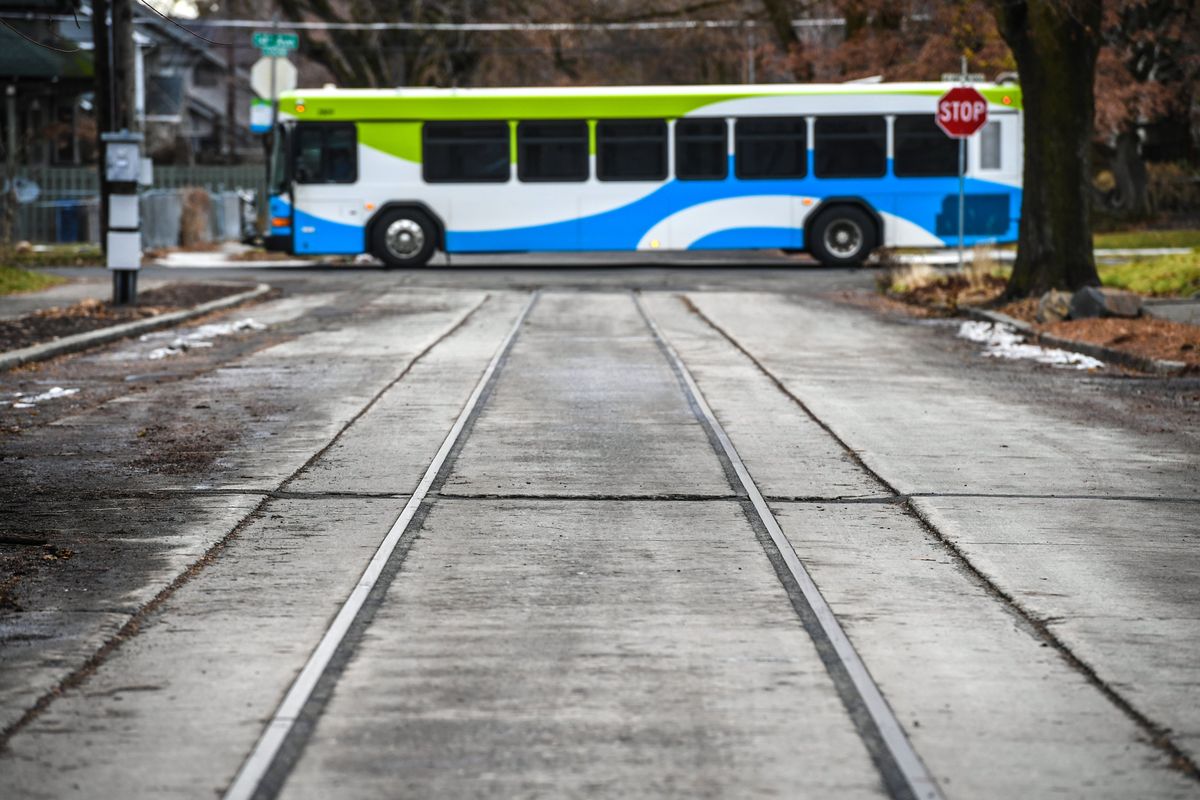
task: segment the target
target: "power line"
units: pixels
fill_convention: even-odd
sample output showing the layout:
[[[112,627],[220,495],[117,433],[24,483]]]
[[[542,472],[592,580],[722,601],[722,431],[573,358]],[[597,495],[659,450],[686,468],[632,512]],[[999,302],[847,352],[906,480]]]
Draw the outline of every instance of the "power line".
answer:
[[[601,31],[657,31],[711,29],[751,29],[765,27],[766,23],[751,19],[739,20],[674,20],[627,22],[477,22],[467,23],[403,22],[325,22],[313,21],[281,22],[278,29],[285,31],[298,30],[446,32],[574,32]],[[273,25],[272,20],[181,18],[160,15],[174,23],[217,28],[250,29]],[[792,21],[793,27],[808,29],[840,28],[845,26],[845,18],[797,19]],[[35,19],[65,21],[74,19],[68,15],[36,15],[0,12],[0,19]],[[919,21],[928,20],[928,15],[914,15],[908,19]]]

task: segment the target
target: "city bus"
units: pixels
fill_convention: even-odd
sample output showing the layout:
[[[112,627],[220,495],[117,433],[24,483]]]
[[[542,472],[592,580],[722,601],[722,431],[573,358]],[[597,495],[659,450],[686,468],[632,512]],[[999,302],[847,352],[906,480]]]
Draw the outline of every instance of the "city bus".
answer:
[[[299,90],[281,95],[269,174],[267,247],[299,255],[371,254],[390,267],[421,267],[439,250],[446,254],[777,249],[808,252],[824,265],[859,265],[878,247],[940,247],[958,243],[959,149],[935,124],[936,101],[953,83],[880,83],[874,84],[355,90]],[[1017,84],[975,84],[989,104],[989,123],[967,144],[964,212],[966,245],[1016,241],[1021,195],[1021,94]]]

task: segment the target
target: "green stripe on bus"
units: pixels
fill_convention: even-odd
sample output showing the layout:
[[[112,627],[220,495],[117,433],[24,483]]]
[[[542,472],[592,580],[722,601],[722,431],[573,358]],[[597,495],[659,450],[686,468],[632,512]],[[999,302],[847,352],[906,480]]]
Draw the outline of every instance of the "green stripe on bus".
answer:
[[[421,126],[420,122],[360,122],[357,126],[359,142],[387,154],[416,163],[421,163],[422,159]]]
[[[428,120],[608,118],[677,118],[718,102],[763,97],[810,97],[856,95],[866,100],[872,95],[904,95],[937,96],[945,92],[950,84],[903,85],[893,89],[884,84],[850,88],[845,85],[750,87],[743,91],[733,87],[684,87],[654,93],[580,89],[576,92],[556,92],[477,90],[409,90],[393,91],[319,90],[285,93],[280,100],[280,111],[297,119],[324,121],[364,120]],[[988,99],[1000,104],[1003,96],[1010,96],[1013,108],[1020,108],[1020,88],[1004,86],[981,89]]]

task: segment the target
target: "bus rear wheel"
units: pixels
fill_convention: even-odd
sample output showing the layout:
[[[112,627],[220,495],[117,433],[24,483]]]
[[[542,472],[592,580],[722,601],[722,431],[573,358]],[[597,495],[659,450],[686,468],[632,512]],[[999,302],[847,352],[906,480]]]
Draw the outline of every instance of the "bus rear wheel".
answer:
[[[398,268],[423,266],[428,262],[436,248],[437,228],[428,215],[417,209],[396,209],[384,213],[373,225],[371,246],[372,254],[389,267]]]
[[[812,255],[825,266],[836,267],[860,266],[876,246],[876,232],[874,223],[866,213],[855,206],[843,205],[823,211],[810,230],[811,238],[809,249]]]

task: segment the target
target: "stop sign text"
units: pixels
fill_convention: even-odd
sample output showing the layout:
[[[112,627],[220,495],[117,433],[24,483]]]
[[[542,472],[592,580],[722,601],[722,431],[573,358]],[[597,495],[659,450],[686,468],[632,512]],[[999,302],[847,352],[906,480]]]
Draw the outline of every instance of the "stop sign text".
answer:
[[[936,120],[938,125],[949,137],[962,138],[972,135],[988,121],[988,104],[984,97],[972,87],[956,87],[945,94],[938,100]]]

